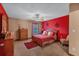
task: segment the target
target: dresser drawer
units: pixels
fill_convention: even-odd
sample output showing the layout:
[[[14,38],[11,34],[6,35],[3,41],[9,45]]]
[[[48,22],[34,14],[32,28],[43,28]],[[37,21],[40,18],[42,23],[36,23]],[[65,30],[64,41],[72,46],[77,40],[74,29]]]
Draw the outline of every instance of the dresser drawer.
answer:
[[[0,40],[0,56],[5,56],[4,47],[4,40]]]

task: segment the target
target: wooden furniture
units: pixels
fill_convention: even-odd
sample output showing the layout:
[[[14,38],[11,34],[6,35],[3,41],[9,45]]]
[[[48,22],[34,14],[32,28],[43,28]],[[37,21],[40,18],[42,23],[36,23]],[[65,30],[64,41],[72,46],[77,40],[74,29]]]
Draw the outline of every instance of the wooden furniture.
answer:
[[[50,37],[46,36],[44,38],[42,34],[40,38],[40,35],[37,36],[33,36],[32,39],[32,40],[40,46],[43,47],[48,44],[53,43],[55,41],[54,36]]]
[[[4,49],[4,40],[1,40],[0,38],[0,56],[5,56]]]
[[[4,40],[4,47],[5,55],[8,56],[13,56],[14,52],[13,43],[13,39],[6,39],[8,40]]]
[[[0,12],[0,34],[2,30],[2,14]]]
[[[5,40],[1,39],[0,40],[0,56],[13,56],[13,39],[5,39],[7,40],[3,39]]]
[[[17,32],[18,36],[18,40],[21,40],[28,39],[28,30],[24,28],[20,29],[19,28]]]

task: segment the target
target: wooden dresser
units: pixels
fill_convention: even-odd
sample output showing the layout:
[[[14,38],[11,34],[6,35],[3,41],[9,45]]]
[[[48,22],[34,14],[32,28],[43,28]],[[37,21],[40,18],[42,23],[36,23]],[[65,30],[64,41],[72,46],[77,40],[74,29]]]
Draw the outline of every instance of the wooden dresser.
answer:
[[[2,14],[0,14],[0,34],[2,30]]]
[[[13,39],[9,39],[3,40],[1,38],[0,43],[0,56],[13,56],[14,52],[13,54],[14,51],[13,46]]]
[[[28,30],[24,28],[20,29],[19,28],[17,32],[18,36],[18,40],[21,40],[28,39]]]

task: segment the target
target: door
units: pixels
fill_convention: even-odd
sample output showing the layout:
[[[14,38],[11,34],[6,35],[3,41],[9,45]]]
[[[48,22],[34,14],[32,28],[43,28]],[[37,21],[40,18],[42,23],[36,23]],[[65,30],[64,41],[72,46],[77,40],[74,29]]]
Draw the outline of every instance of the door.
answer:
[[[79,55],[79,10],[75,11],[74,11],[69,14],[69,53],[73,55]]]

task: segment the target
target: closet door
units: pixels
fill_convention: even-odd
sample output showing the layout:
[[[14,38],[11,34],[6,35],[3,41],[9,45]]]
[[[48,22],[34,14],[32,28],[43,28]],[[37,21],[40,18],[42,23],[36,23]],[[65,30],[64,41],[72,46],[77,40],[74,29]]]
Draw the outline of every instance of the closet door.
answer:
[[[74,11],[69,14],[69,53],[73,55],[79,55],[79,10],[75,11]]]

